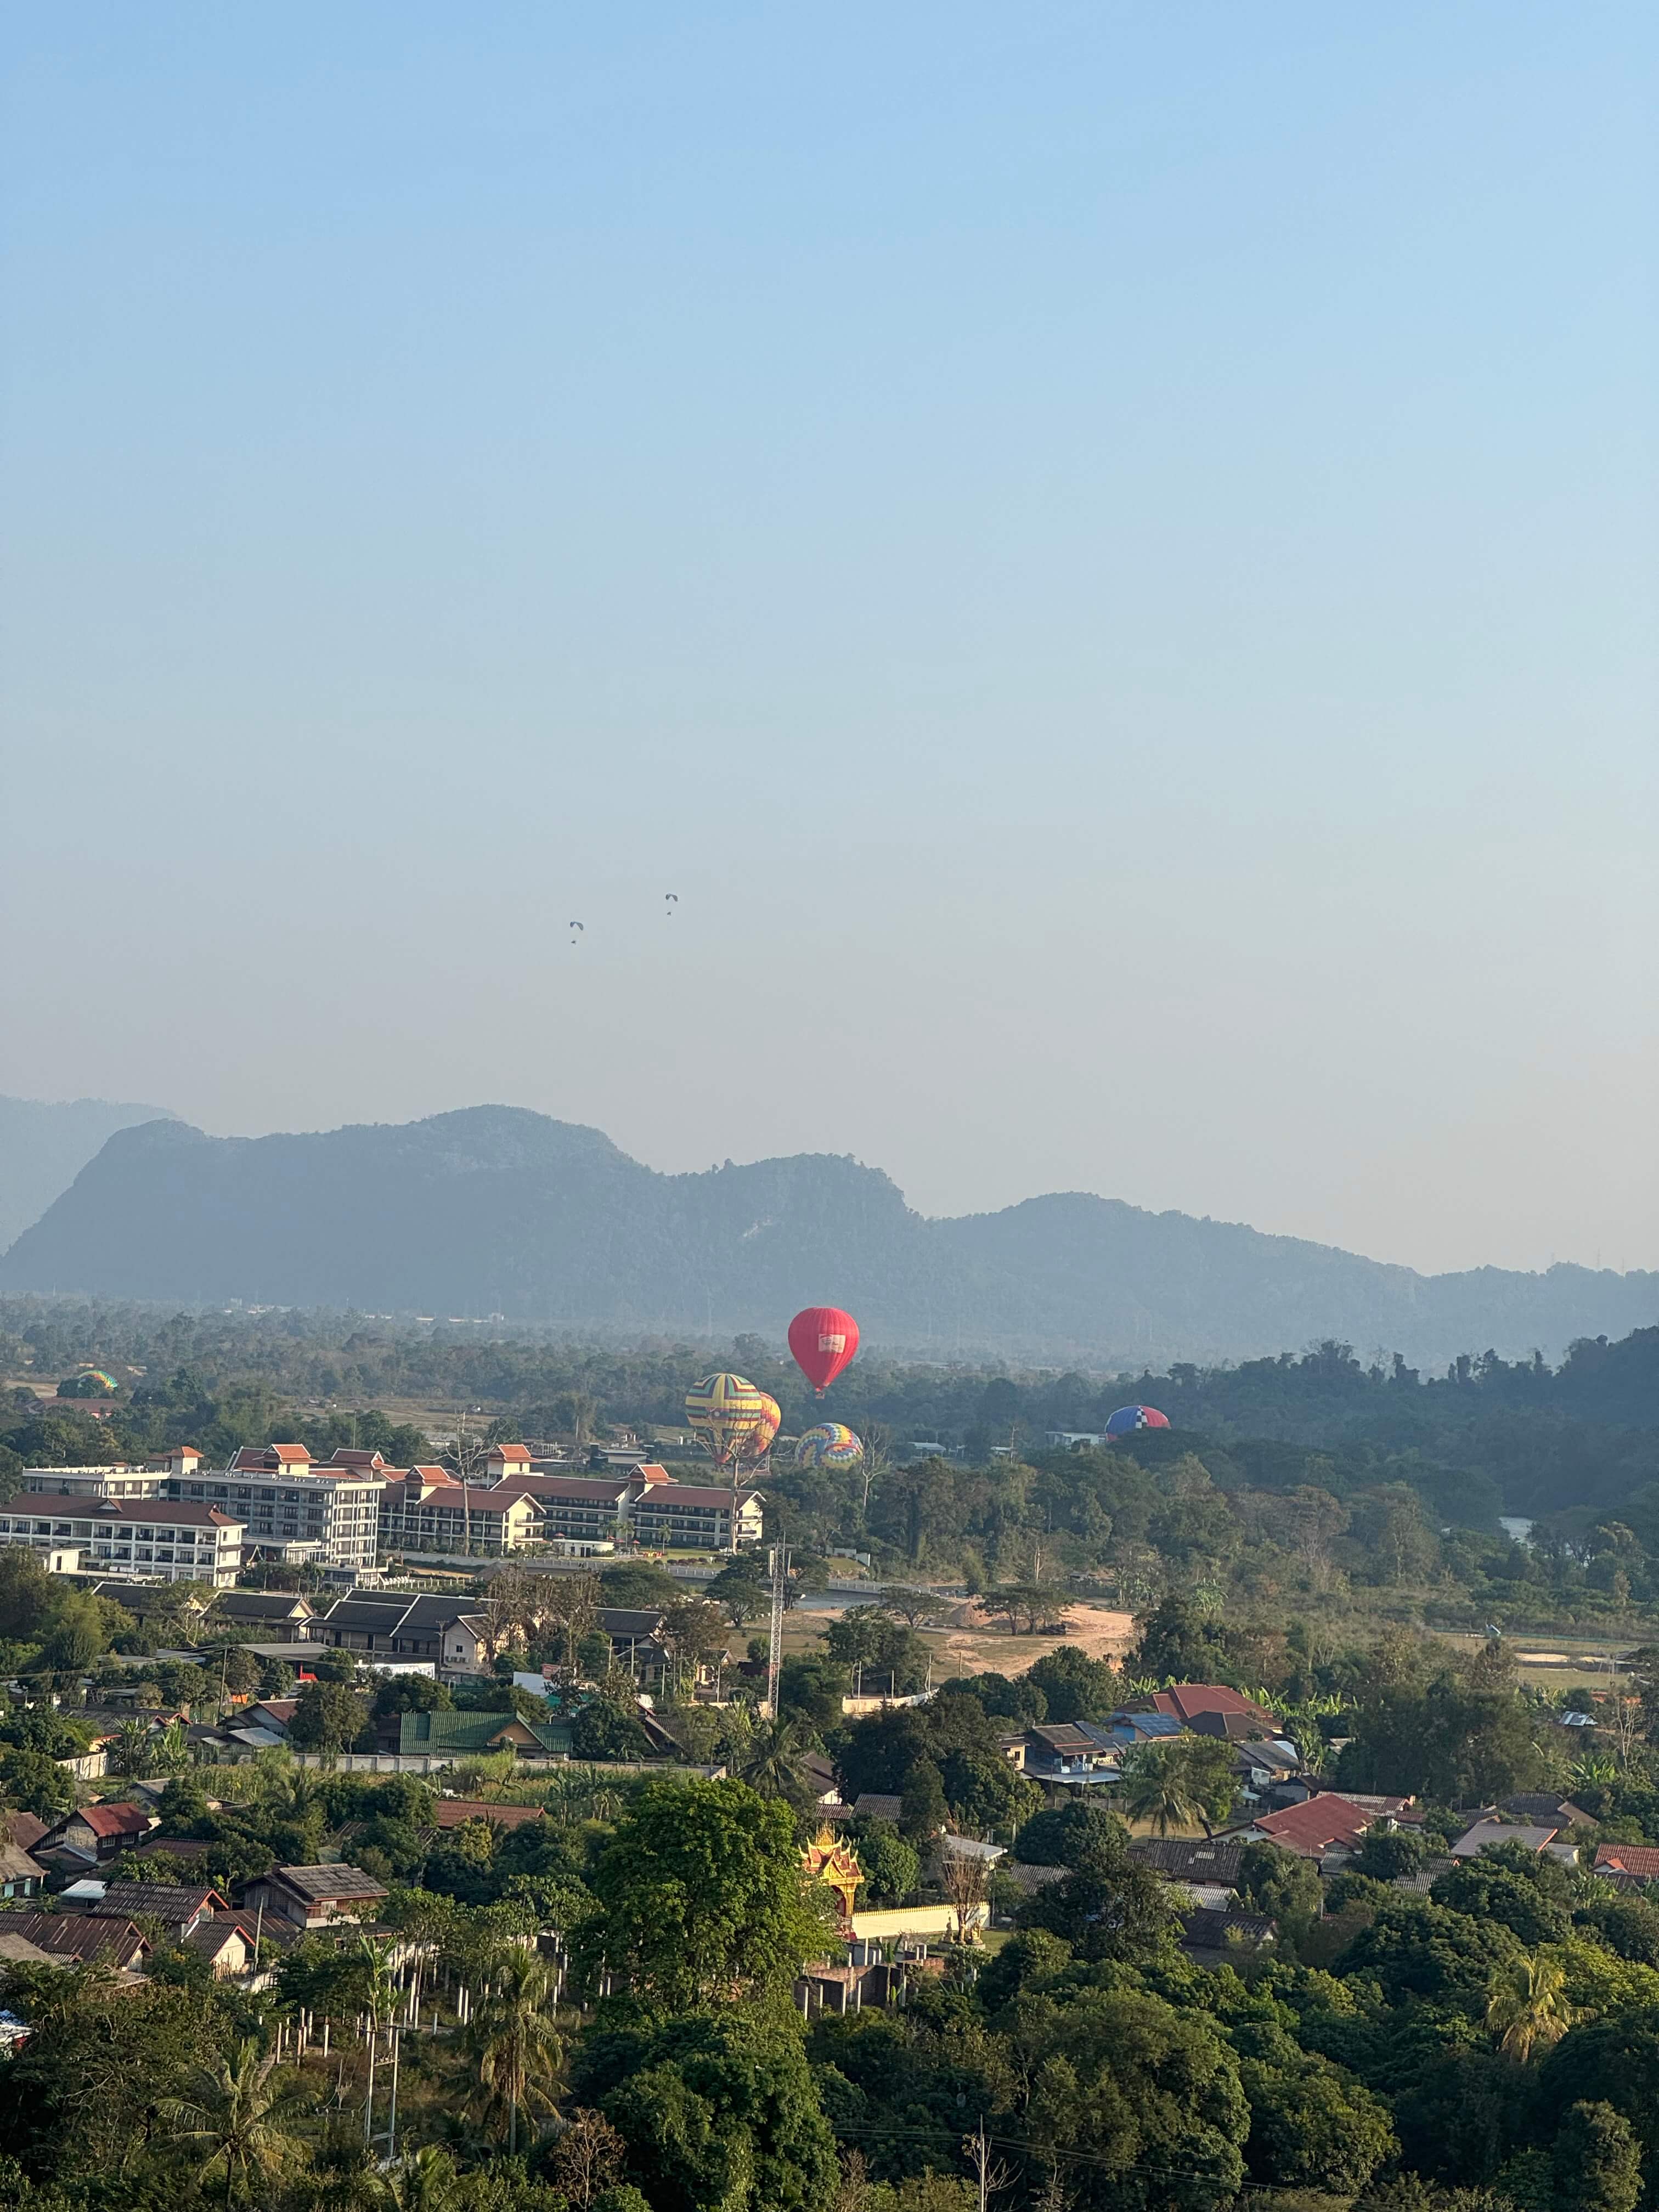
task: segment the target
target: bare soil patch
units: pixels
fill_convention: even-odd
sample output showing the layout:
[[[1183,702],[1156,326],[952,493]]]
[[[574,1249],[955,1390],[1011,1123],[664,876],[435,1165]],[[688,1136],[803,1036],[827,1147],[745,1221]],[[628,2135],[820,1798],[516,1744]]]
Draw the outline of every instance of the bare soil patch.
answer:
[[[1119,1660],[1135,1641],[1133,1615],[1091,1605],[1073,1604],[1065,1610],[1068,1634],[1012,1637],[983,1619],[969,1605],[959,1607],[945,1628],[933,1632],[930,1638],[956,1674],[990,1672],[1011,1677],[1023,1673],[1037,1660],[1060,1649],[1075,1649],[1095,1659]]]

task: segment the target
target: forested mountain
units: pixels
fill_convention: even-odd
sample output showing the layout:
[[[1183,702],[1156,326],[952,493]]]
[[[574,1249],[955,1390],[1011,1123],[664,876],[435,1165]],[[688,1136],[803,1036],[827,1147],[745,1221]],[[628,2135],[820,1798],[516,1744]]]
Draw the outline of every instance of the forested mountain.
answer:
[[[794,1306],[830,1296],[857,1310],[871,1340],[944,1357],[990,1353],[1121,1369],[1176,1359],[1243,1358],[1332,1336],[1437,1364],[1473,1346],[1558,1355],[1575,1337],[1623,1334],[1659,1318],[1659,1277],[1557,1267],[1540,1275],[1489,1269],[1431,1277],[1310,1243],[1074,1193],[1036,1198],[994,1214],[933,1221],[912,1212],[890,1178],[846,1157],[803,1156],[670,1176],[643,1167],[597,1131],[492,1105],[400,1126],[353,1127],[320,1134],[220,1139],[170,1121],[120,1131],[0,1262],[0,1288],[197,1303],[234,1301],[701,1333],[776,1329]]]
[[[71,1102],[42,1102],[0,1096],[0,1250],[40,1217],[115,1131],[166,1117],[167,1109],[86,1098]]]

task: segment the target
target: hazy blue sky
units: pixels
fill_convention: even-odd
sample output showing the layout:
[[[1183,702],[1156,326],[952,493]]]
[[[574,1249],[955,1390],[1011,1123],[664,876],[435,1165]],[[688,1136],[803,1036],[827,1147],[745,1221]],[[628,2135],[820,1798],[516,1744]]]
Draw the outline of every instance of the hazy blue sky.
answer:
[[[491,1098],[592,1122],[663,1168],[803,1148],[858,1152],[938,1212],[1072,1186],[1310,1235],[1422,1265],[1659,1262],[1659,652],[1656,647],[1656,12],[1641,0],[936,4],[122,5],[14,10],[3,128],[4,707],[0,1091],[152,1098],[226,1133],[398,1118]]]

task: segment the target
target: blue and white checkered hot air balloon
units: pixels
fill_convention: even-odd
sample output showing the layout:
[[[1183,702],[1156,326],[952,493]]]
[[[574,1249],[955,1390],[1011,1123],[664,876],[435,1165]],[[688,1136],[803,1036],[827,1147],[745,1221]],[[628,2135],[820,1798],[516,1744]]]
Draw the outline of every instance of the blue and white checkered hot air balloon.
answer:
[[[1109,1437],[1121,1437],[1140,1429],[1168,1429],[1170,1425],[1168,1418],[1160,1411],[1146,1405],[1131,1405],[1117,1409],[1109,1416],[1105,1425],[1105,1432]]]

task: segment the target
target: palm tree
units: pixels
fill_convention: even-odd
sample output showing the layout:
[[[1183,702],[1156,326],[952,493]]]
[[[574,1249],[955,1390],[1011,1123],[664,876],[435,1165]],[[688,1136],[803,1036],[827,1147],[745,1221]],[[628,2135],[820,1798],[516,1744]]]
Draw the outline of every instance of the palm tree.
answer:
[[[783,1799],[799,1813],[811,1807],[815,1795],[802,1763],[806,1747],[799,1723],[792,1717],[756,1725],[733,1766],[735,1776],[763,1796]]]
[[[1574,1787],[1587,1789],[1614,1784],[1620,1778],[1619,1761],[1606,1754],[1589,1753],[1576,1759],[1570,1769],[1570,1778]]]
[[[366,1935],[359,1937],[356,1950],[365,1969],[366,2008],[376,2035],[392,2019],[402,1995],[391,1964],[392,1946],[388,1943],[378,1943]]]
[[[516,2154],[520,2110],[552,2110],[554,2100],[550,2086],[562,2058],[562,2043],[552,2014],[556,1986],[552,1969],[534,1952],[514,1945],[501,1951],[489,1964],[489,1991],[474,2014],[467,2038],[489,2104],[499,2112],[504,2106],[508,2118],[509,2154]]]
[[[457,2169],[448,2154],[436,2145],[427,2145],[403,2160],[383,2179],[384,2201],[390,2212],[449,2212],[456,2202]]]
[[[159,2115],[179,2140],[202,2155],[196,2179],[203,2185],[223,2168],[226,2207],[233,2205],[238,2187],[250,2202],[250,2181],[283,2175],[299,2161],[302,2149],[295,2125],[310,2101],[302,2086],[281,2080],[274,2051],[262,2056],[256,2039],[241,2040],[232,2055],[195,2068],[185,2085],[187,2094],[163,2100]]]
[[[1536,2051],[1550,2049],[1573,2025],[1576,2014],[1565,1992],[1565,1973],[1559,1963],[1541,1953],[1516,1961],[1495,1975],[1490,1984],[1486,2023],[1504,2054],[1524,2066]]]
[[[115,1774],[125,1777],[143,1776],[146,1773],[150,1755],[151,1735],[147,1724],[136,1717],[123,1721],[108,1750],[107,1766]]]
[[[1205,1809],[1194,1789],[1189,1767],[1178,1743],[1149,1743],[1138,1747],[1123,1765],[1121,1804],[1130,1820],[1146,1822],[1163,1838],[1172,1830],[1202,1826],[1207,1835],[1210,1832]]]
[[[149,1755],[155,1774],[181,1775],[191,1763],[191,1748],[188,1735],[183,1723],[176,1719],[167,1723],[151,1740]]]

